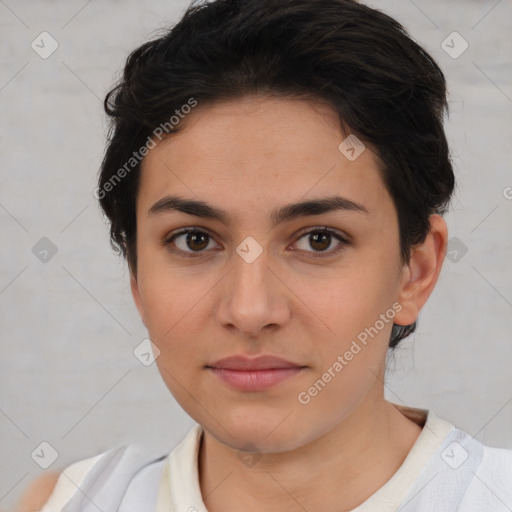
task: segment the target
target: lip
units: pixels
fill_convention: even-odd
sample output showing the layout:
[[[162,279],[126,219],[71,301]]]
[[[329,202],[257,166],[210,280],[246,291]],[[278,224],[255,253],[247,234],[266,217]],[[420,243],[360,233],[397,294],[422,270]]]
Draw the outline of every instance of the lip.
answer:
[[[230,386],[238,390],[247,391],[260,391],[271,387],[301,372],[305,367],[278,357],[270,355],[264,355],[256,358],[249,358],[242,356],[233,356],[220,359],[212,365],[207,366],[208,369]]]
[[[292,367],[261,370],[233,370],[218,368],[213,368],[209,367],[209,370],[219,377],[226,383],[237,390],[246,391],[261,391],[276,385],[281,382],[301,372],[305,368],[294,366]]]
[[[303,366],[273,355],[262,355],[255,358],[250,358],[241,355],[237,355],[219,359],[219,360],[208,366],[214,368],[232,370],[266,370],[273,369],[296,368]]]

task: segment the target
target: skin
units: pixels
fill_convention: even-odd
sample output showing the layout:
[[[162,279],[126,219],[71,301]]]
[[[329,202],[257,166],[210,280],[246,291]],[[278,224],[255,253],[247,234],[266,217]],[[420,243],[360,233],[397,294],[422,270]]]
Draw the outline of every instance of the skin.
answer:
[[[151,339],[161,352],[156,362],[165,384],[184,410],[205,429],[199,453],[200,488],[209,512],[244,510],[319,510],[337,512],[351,510],[377,491],[397,471],[422,430],[383,398],[385,359],[393,322],[403,325],[412,323],[432,292],[442,267],[447,241],[447,225],[439,215],[431,216],[431,231],[423,244],[415,247],[409,265],[400,264],[397,212],[378,172],[379,158],[369,146],[355,161],[349,161],[337,148],[347,135],[342,132],[336,114],[325,104],[282,98],[249,96],[234,101],[196,107],[183,122],[181,132],[159,143],[144,157],[137,203],[137,270],[131,269],[131,287],[134,300]],[[296,375],[262,392],[233,390],[205,367],[223,356],[274,354],[307,367]],[[331,196],[333,192],[363,204],[369,212],[339,211],[295,219],[273,227],[268,212],[289,203]],[[306,406],[296,398],[325,373],[365,328],[373,325],[396,302],[402,308]],[[175,211],[148,215],[150,207],[167,194],[206,201],[234,216],[232,225]],[[303,231],[327,226],[353,241],[333,255],[340,242],[333,236],[320,250]],[[187,244],[186,233],[166,248],[161,242],[185,227],[194,227],[209,235],[204,244]],[[262,247],[262,254],[249,264],[235,250],[250,235]],[[238,454],[248,452],[249,442],[258,463],[246,466]],[[196,258],[170,252],[170,248],[194,254]]]
[[[47,501],[56,485],[57,481],[59,477],[59,473],[51,471],[53,472],[45,472],[30,484],[26,489],[20,499],[14,512],[38,512]]]

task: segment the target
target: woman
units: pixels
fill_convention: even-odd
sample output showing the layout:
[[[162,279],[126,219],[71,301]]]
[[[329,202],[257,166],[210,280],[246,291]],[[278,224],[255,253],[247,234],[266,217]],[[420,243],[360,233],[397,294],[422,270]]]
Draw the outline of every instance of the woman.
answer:
[[[128,59],[121,82],[108,95],[104,105],[113,122],[96,195],[111,224],[111,244],[128,260],[133,298],[151,339],[154,358],[168,389],[197,424],[170,454],[154,460],[138,445],[116,448],[67,467],[41,511],[200,511],[321,510],[330,512],[407,511],[504,511],[512,508],[512,450],[487,447],[430,411],[400,406],[384,400],[385,355],[416,329],[416,320],[439,278],[447,246],[447,227],[444,218],[455,185],[442,121],[447,108],[445,77],[433,59],[390,17],[353,0],[219,0],[190,7],[180,22],[164,36],[141,46]]]

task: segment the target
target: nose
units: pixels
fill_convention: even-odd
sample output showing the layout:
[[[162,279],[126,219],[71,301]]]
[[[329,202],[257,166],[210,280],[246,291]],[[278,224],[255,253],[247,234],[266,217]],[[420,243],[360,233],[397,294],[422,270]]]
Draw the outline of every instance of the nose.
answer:
[[[238,331],[241,335],[251,338],[258,338],[267,331],[275,330],[286,324],[290,317],[290,291],[280,278],[276,269],[272,268],[272,262],[268,261],[267,255],[264,250],[255,260],[249,263],[237,254],[235,255],[232,268],[225,278],[223,284],[218,291],[222,294],[216,313],[218,322],[225,328]]]

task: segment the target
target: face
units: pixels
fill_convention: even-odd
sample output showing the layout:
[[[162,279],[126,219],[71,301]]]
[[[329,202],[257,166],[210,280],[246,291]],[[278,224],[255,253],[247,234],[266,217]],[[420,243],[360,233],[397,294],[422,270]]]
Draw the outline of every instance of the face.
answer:
[[[133,297],[151,339],[161,352],[156,362],[167,387],[186,412],[221,442],[238,449],[250,442],[269,452],[295,448],[318,438],[344,421],[355,406],[382,386],[385,357],[393,323],[408,324],[416,319],[401,295],[412,274],[400,262],[397,212],[380,176],[376,154],[369,146],[353,161],[338,149],[347,134],[342,134],[336,114],[326,106],[300,100],[252,97],[193,110],[181,132],[157,144],[144,159],[137,202],[137,277],[131,280]],[[277,356],[303,367],[267,388],[241,389],[223,380],[210,366],[225,356],[244,355],[250,358],[263,354]],[[274,213],[299,202],[321,201],[334,196],[359,204],[359,208],[302,209],[302,215],[283,215],[276,224]],[[206,209],[176,209],[170,204],[149,210],[167,195],[206,203],[225,216],[205,216]]]

